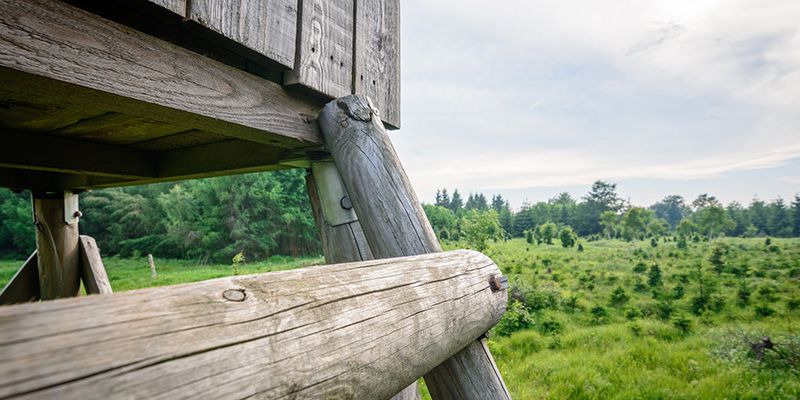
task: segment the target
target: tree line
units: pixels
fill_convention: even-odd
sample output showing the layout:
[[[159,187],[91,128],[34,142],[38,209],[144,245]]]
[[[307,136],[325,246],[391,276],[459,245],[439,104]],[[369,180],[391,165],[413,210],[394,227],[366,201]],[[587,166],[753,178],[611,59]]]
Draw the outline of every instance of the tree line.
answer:
[[[674,235],[686,238],[701,237],[712,239],[721,235],[749,237],[756,236],[772,236],[781,237],[800,236],[800,195],[796,195],[789,205],[781,197],[768,202],[755,198],[747,207],[735,201],[724,205],[710,194],[702,194],[690,202],[678,195],[670,195],[648,207],[633,206],[617,194],[616,184],[597,180],[586,195],[577,200],[567,193],[562,193],[546,201],[524,203],[518,211],[512,211],[507,200],[496,194],[490,199],[481,193],[470,193],[465,201],[458,189],[449,194],[447,189],[438,189],[434,203],[423,206],[439,238],[447,240],[475,239],[469,231],[478,215],[487,214],[484,220],[492,220],[485,228],[489,236],[505,238],[518,237],[529,237],[538,242],[540,237],[554,237],[567,227],[566,239],[574,235],[590,239],[617,238],[632,240]]]
[[[321,253],[319,237],[305,188],[304,172],[300,169],[273,172],[249,174],[186,181],[90,191],[80,194],[80,208],[83,214],[80,223],[80,232],[95,237],[104,256],[113,255],[128,257],[151,253],[159,257],[193,259],[199,262],[229,262],[234,255],[242,252],[250,259],[263,259],[273,255],[287,255],[296,256]],[[25,257],[35,249],[35,238],[32,220],[30,193],[15,193],[2,188],[0,195],[0,257]]]

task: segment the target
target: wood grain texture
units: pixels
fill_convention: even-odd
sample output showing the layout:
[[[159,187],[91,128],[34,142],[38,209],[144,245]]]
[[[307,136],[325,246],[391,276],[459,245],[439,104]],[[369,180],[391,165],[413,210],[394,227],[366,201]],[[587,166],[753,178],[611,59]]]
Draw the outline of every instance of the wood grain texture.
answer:
[[[496,387],[498,380],[505,389],[505,385],[495,363],[487,347],[485,339],[481,339],[472,343],[463,350],[447,361],[448,368],[437,368],[425,375],[426,382],[435,382],[427,385],[432,398],[439,400],[486,399],[486,388]],[[500,400],[512,400],[506,389],[497,393],[501,397],[491,397]],[[470,380],[457,379],[461,376],[471,376]]]
[[[239,399],[250,396],[263,399],[387,399],[499,321],[506,304],[506,293],[490,291],[488,277],[499,272],[494,262],[479,253],[461,250],[406,258],[331,265],[257,275],[232,277],[185,285],[39,303],[0,307],[0,346],[4,360],[0,365],[0,398],[48,399],[123,398],[173,399],[190,398]]]
[[[2,75],[15,71],[74,85],[65,87],[46,82],[38,89],[46,96],[57,95],[60,88],[68,92],[62,96],[67,99],[78,97],[79,103],[100,105],[107,111],[116,111],[182,126],[285,147],[297,147],[321,142],[316,126],[312,122],[320,105],[308,99],[287,92],[279,85],[86,12],[61,2],[41,0],[0,0],[0,67],[4,67]],[[29,85],[36,85],[38,81],[29,82],[27,75],[21,80],[7,82],[14,92],[27,91]]]
[[[400,121],[400,0],[356,0],[355,58],[354,73],[355,93],[369,96],[380,111],[380,116],[389,128],[400,128]]]
[[[66,224],[65,219],[65,198],[79,195],[70,193],[58,194],[54,196],[33,196],[33,209],[35,221],[35,225],[40,294],[41,299],[46,300],[77,296],[80,289],[78,223]]]
[[[385,129],[378,118],[374,118],[374,108],[364,95],[352,95],[329,102],[320,114],[319,123],[326,143],[340,172],[373,253],[377,259],[438,252],[441,248]]]
[[[4,305],[29,302],[38,300],[40,298],[39,293],[39,280],[37,258],[37,252],[34,251],[15,274],[7,283],[0,293],[0,305]]]
[[[96,242],[92,237],[84,235],[79,235],[79,245],[81,268],[81,279],[87,294],[110,294],[113,292],[98,248]]]
[[[325,0],[300,0],[301,13],[298,32],[299,38],[296,50],[294,69],[286,72],[284,85],[298,85],[333,98],[345,96],[353,92],[353,64],[354,0],[329,1]]]
[[[259,53],[288,68],[292,68],[295,54],[295,44],[297,20],[297,0],[191,0],[189,6],[189,13],[188,17],[202,25],[242,45]]]
[[[329,102],[320,114],[319,124],[327,146],[335,160],[362,226],[371,250],[377,258],[383,258],[439,252],[441,248],[384,127],[368,97],[361,95],[352,95]],[[481,343],[473,339],[468,345],[453,352],[449,358],[424,377],[428,387],[437,387],[437,393],[447,392],[450,398],[478,400],[510,398],[508,392],[488,352],[483,357],[477,357]],[[465,362],[481,366],[467,371],[459,366]],[[447,376],[447,380],[440,380],[441,376]]]
[[[320,188],[316,183],[313,173],[314,169],[312,164],[311,173],[305,177],[309,196],[317,225],[320,230],[320,237],[322,242],[323,254],[327,263],[332,264],[346,262],[366,261],[374,259],[360,224],[358,220],[343,224],[333,226],[324,219],[320,201],[328,196],[319,192]],[[391,398],[391,400],[416,400],[420,398],[416,381]]]
[[[172,124],[145,118],[136,117],[116,112],[107,112],[100,115],[82,119],[74,123],[47,131],[46,134],[70,137],[71,138],[92,141],[101,143],[122,145],[155,139],[185,131],[184,127],[176,126]]]
[[[149,152],[115,146],[60,137],[0,129],[0,136],[4,144],[0,149],[0,165],[17,168],[59,172],[87,173],[96,175],[129,178],[157,177],[157,169],[155,155]]]
[[[154,4],[158,5],[171,11],[174,13],[184,17],[186,16],[187,0],[147,0]]]

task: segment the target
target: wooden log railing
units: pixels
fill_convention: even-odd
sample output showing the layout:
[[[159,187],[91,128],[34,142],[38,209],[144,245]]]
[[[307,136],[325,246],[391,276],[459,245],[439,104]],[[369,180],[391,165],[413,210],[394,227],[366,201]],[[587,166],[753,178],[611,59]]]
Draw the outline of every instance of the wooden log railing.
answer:
[[[500,319],[507,302],[507,292],[491,286],[490,280],[501,273],[488,257],[473,251],[461,250],[417,256],[321,266],[264,274],[224,278],[185,285],[0,307],[0,398],[57,399],[114,398],[200,398],[387,399],[479,337]]]

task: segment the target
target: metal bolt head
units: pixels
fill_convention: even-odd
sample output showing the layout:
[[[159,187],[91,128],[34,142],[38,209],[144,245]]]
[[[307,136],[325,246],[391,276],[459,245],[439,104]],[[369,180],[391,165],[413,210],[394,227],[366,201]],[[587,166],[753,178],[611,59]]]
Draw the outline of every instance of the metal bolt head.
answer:
[[[504,276],[500,275],[493,275],[489,281],[489,285],[493,293],[494,292],[504,290],[508,288],[508,278]]]
[[[340,203],[341,207],[346,210],[351,210],[353,207],[350,199],[349,196],[345,196],[341,198]]]
[[[83,214],[82,213],[81,211],[77,210],[73,213],[73,217],[76,218],[81,218]]]

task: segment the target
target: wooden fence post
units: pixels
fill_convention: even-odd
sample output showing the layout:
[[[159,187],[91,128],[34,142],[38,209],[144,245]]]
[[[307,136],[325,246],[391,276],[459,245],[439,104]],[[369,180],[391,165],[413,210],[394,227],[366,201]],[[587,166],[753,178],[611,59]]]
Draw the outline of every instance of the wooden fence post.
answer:
[[[366,96],[351,95],[329,102],[320,113],[319,122],[326,144],[338,168],[355,211],[361,218],[360,222],[373,255],[377,258],[387,258],[414,255],[442,251],[440,246],[400,162],[375,108]],[[425,375],[425,381],[435,399],[511,399],[487,348],[477,337],[471,344]]]
[[[154,259],[152,254],[148,254],[147,257],[150,269],[151,275],[151,280],[157,279],[157,275],[156,266],[154,262]]]
[[[53,193],[33,193],[33,203],[40,288],[40,296],[42,300],[77,296],[80,289],[80,275],[78,218],[80,214],[77,208],[78,202],[78,195],[70,192],[57,192]]]
[[[350,204],[349,196],[344,188],[341,177],[331,157],[311,153],[311,173],[306,176],[306,184],[314,215],[320,232],[325,260],[329,264],[374,260],[373,256],[357,217]],[[393,397],[391,400],[419,400],[420,395],[415,382]],[[350,218],[344,218],[334,222],[331,217],[326,218],[323,211],[323,202],[330,206],[343,208],[345,217],[350,214]]]

